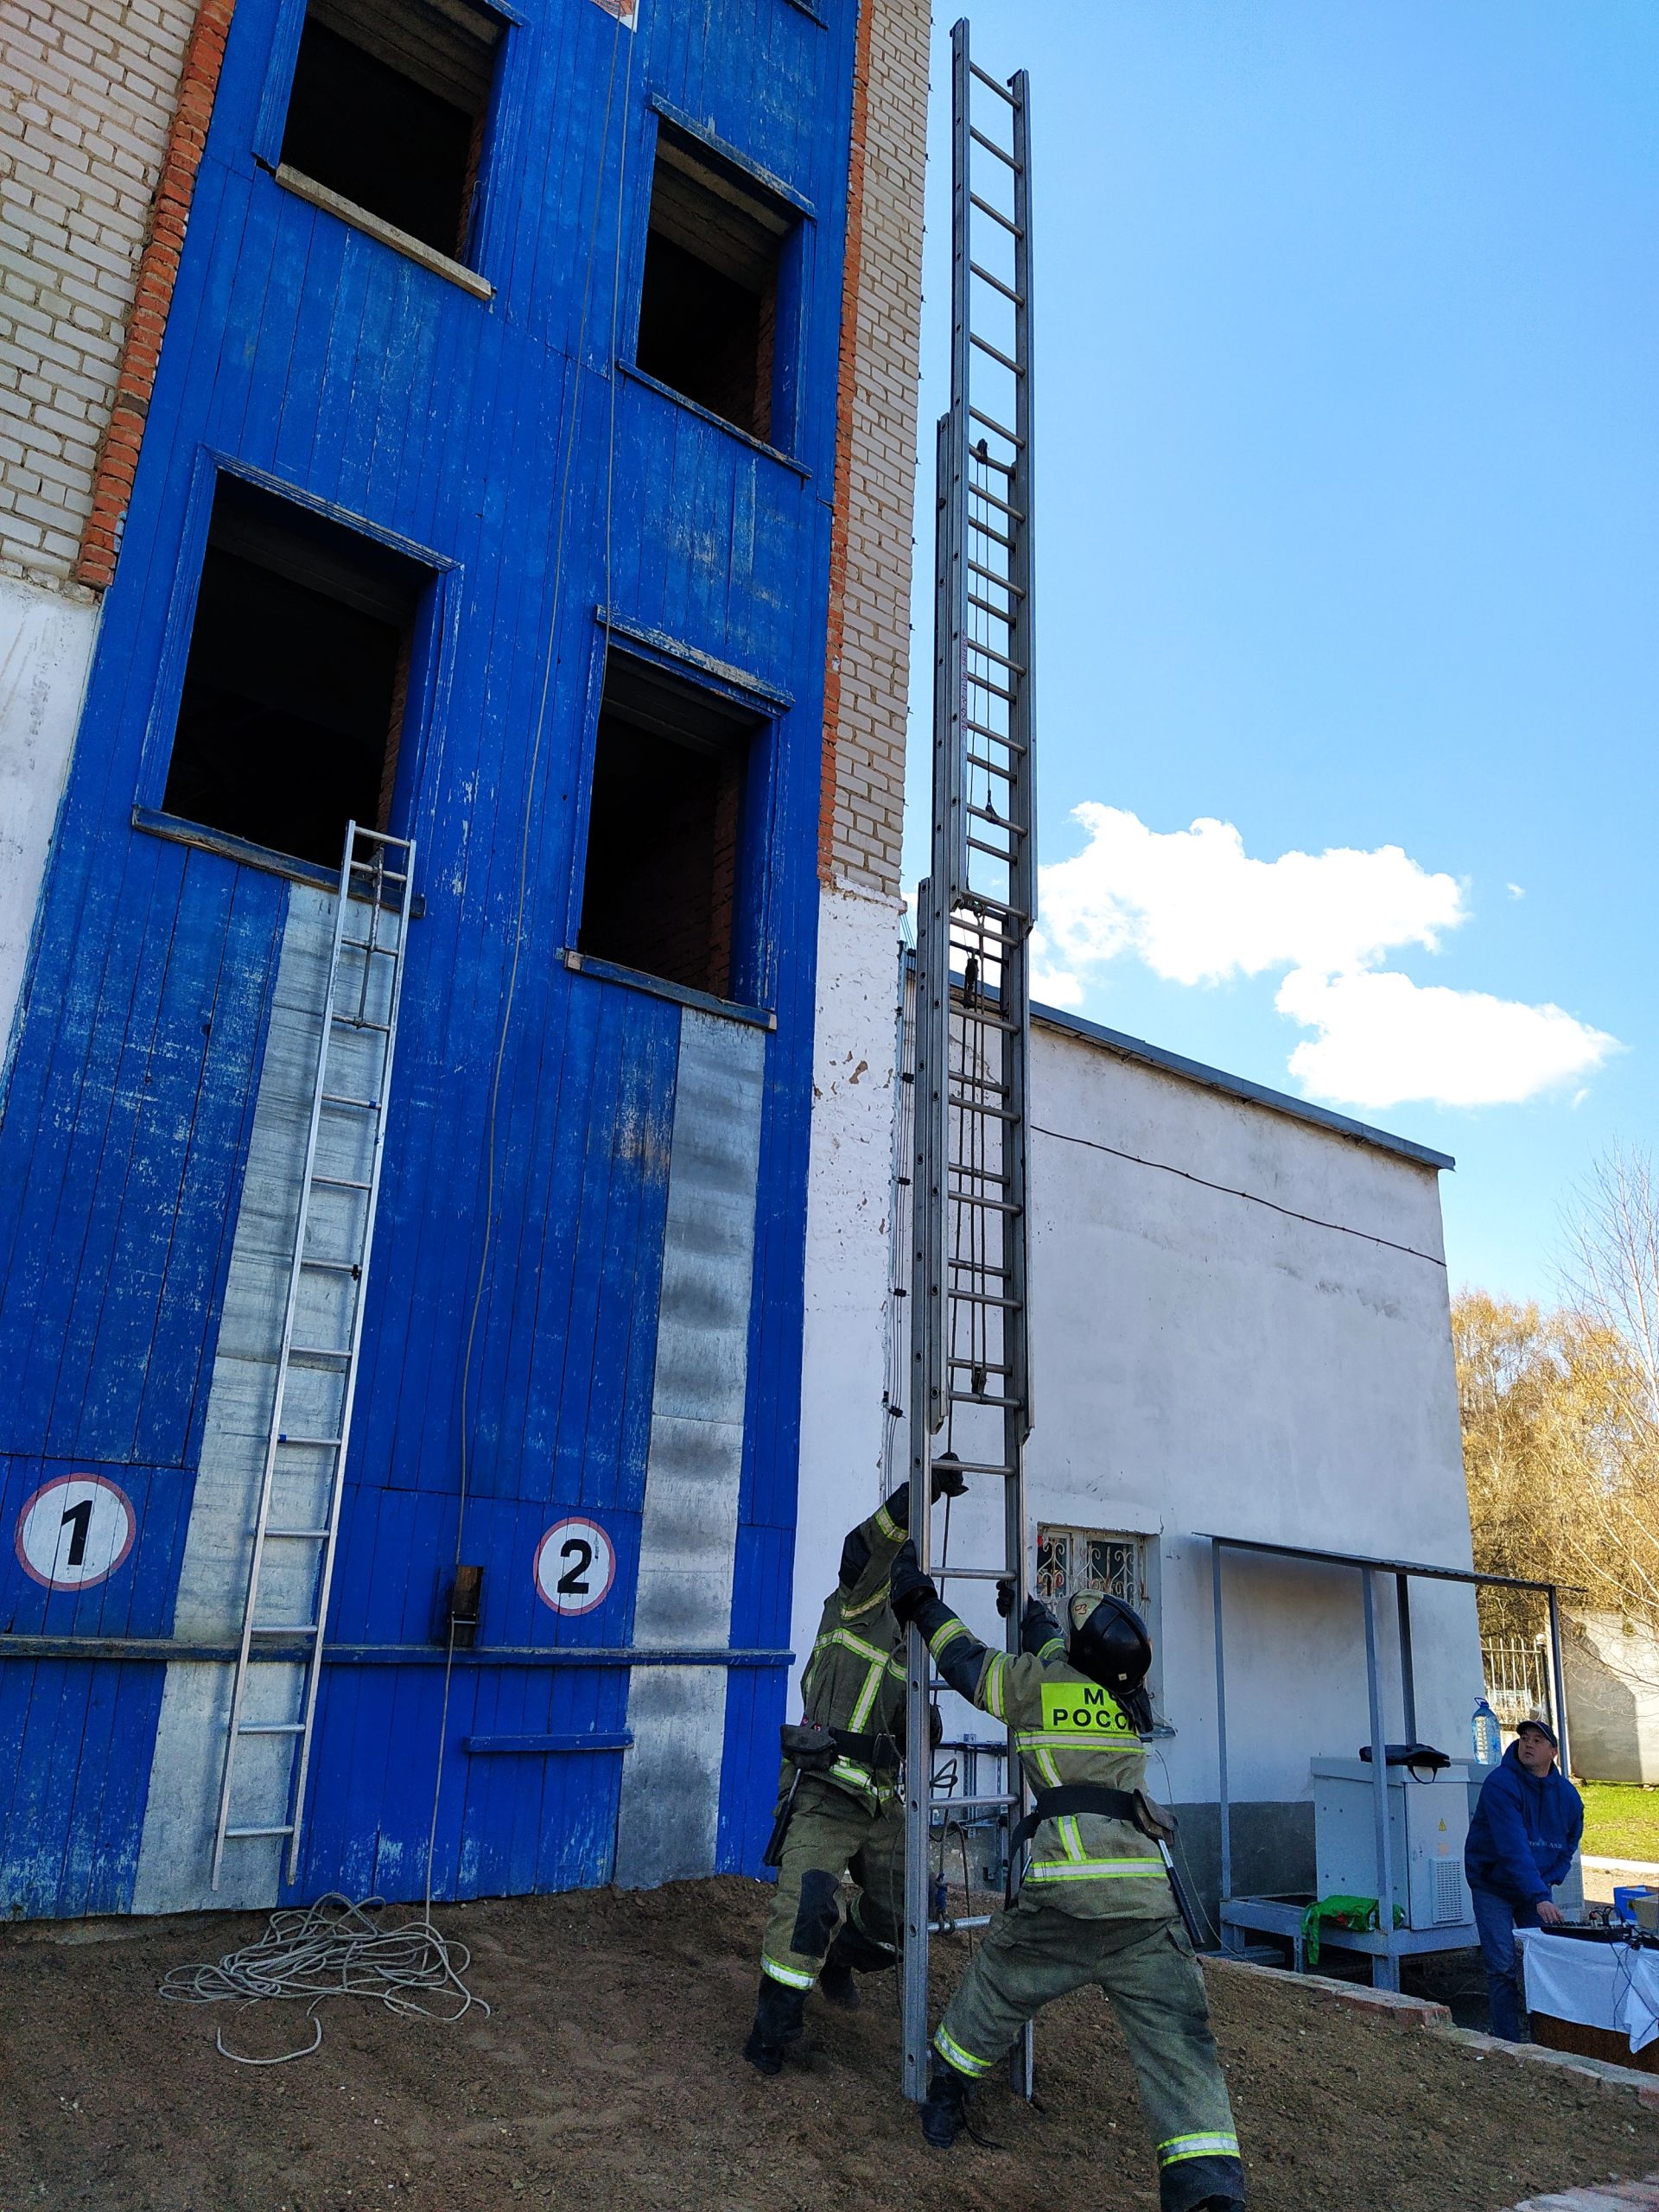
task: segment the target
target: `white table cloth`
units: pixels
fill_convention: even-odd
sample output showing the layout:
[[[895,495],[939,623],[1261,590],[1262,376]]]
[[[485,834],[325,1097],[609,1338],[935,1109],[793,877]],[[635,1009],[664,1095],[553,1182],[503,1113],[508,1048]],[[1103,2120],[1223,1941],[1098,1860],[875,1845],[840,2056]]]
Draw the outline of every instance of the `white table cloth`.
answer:
[[[1659,2037],[1659,1950],[1554,1936],[1543,1929],[1517,1929],[1516,1942],[1522,1947],[1527,2008],[1583,2025],[1624,2034],[1634,2055]]]

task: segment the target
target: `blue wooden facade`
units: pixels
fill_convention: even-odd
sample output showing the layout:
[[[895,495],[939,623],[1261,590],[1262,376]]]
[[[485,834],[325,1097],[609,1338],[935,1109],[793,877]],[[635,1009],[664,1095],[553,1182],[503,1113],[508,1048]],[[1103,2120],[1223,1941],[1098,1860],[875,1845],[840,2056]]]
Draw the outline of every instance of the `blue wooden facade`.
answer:
[[[474,262],[487,298],[284,186],[272,170],[304,0],[239,0],[5,1078],[0,1162],[0,1912],[50,1916],[207,1901],[199,1855],[205,1782],[223,1749],[208,1722],[235,1612],[181,1596],[245,1350],[224,1335],[226,1290],[251,1220],[251,1148],[278,1077],[272,1043],[302,907],[325,897],[297,871],[194,841],[162,816],[170,740],[215,481],[230,471],[401,549],[428,573],[391,823],[421,854],[342,1526],[299,1893],[421,1894],[446,1676],[439,1609],[467,1469],[461,1555],[484,1567],[482,1624],[449,1682],[433,1886],[443,1897],[608,1881],[639,1713],[671,1738],[678,1688],[715,1731],[707,1871],[759,1870],[782,1714],[795,1504],[825,635],[856,0],[644,0],[632,34],[593,0],[506,0]],[[609,622],[645,658],[724,687],[762,711],[757,938],[741,1014],[564,962],[580,918],[582,834]],[[728,427],[631,368],[655,142],[664,117],[771,183],[801,219],[779,310],[790,364],[781,453]],[[723,1622],[675,1642],[662,1624],[709,1622],[709,1587],[676,1615],[671,1560],[642,1559],[649,1471],[705,1414],[665,1395],[658,1316],[674,1268],[683,1327],[719,1330],[725,1407],[706,1412],[733,1492]],[[42,1586],[11,1535],[44,1484],[93,1473],[130,1501],[135,1541],[110,1574],[77,1592]],[[728,1134],[713,1186],[748,1277],[739,1310],[703,1313],[693,1229],[675,1260],[675,1179],[712,1125]],[[537,1601],[532,1561],[544,1529],[578,1511],[606,1528],[619,1567],[603,1605],[571,1619]],[[495,1127],[493,1230],[461,1430],[461,1365],[486,1231],[488,1108],[523,866],[527,896]],[[655,1572],[657,1633],[636,1634],[636,1596]],[[232,1883],[229,1899],[276,1898],[264,1878]]]

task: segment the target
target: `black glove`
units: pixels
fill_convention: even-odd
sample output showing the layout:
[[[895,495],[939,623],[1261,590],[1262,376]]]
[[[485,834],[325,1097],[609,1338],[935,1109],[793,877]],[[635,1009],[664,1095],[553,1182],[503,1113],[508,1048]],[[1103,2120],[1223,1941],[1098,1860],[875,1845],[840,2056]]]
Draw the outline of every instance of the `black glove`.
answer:
[[[931,1498],[937,1503],[942,1497],[955,1497],[964,1494],[967,1485],[958,1459],[953,1452],[946,1452],[932,1464],[931,1481]]]
[[[1012,1578],[1001,1578],[996,1583],[995,1596],[996,1609],[1000,1617],[1006,1620],[1012,1610],[1015,1593],[1015,1586]]]
[[[929,1601],[938,1602],[939,1593],[932,1580],[920,1571],[913,1541],[907,1541],[898,1551],[892,1569],[889,1589],[889,1600],[893,1611],[900,1623],[907,1624],[916,1612]]]

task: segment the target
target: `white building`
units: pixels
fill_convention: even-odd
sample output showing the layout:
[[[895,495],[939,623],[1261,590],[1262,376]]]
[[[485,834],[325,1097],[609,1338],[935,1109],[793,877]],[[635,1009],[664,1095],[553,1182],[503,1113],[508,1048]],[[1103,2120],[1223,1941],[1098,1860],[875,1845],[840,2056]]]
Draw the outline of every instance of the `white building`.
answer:
[[[1052,1586],[1085,1573],[1091,1542],[1144,1606],[1156,1642],[1155,1703],[1175,1733],[1155,1748],[1148,1786],[1184,1809],[1183,1840],[1201,1891],[1215,1892],[1218,1821],[1211,1533],[1468,1569],[1471,1560],[1438,1183],[1452,1161],[1422,1147],[1062,1014],[1042,1009],[1033,1027],[1032,1329],[1035,1424],[1027,1461],[1028,1538],[1039,1577]],[[1235,1889],[1242,1893],[1313,1886],[1311,1758],[1353,1754],[1370,1738],[1360,1577],[1350,1570],[1229,1554],[1224,1571]],[[869,1314],[880,1304],[889,1264],[886,1222],[867,1203],[868,1160],[892,1095],[892,1065],[863,1073],[868,1126],[860,1143],[851,1109],[814,1160],[795,1649],[805,1653],[844,1531],[878,1496],[883,1415],[873,1382]],[[1482,1671],[1472,1590],[1419,1582],[1411,1592],[1419,1735],[1462,1756]],[[1393,1590],[1378,1592],[1389,1739],[1401,1737]],[[972,1526],[995,1502],[980,1497],[957,1518],[958,1557],[995,1554]],[[982,1634],[996,1631],[987,1599],[951,1597]],[[948,1734],[976,1723],[960,1710],[946,1716]]]

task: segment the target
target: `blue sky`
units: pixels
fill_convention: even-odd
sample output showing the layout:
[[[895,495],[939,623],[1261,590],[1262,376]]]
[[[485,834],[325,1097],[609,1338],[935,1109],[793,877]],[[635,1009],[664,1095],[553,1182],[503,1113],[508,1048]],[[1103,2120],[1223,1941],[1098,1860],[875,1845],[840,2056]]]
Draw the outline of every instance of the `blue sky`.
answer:
[[[1641,0],[1109,0],[1060,11],[981,0],[973,15],[976,59],[1032,73],[1037,271],[1039,806],[1051,989],[1097,1020],[1404,1133],[1459,1158],[1444,1189],[1452,1279],[1516,1295],[1550,1295],[1561,1206],[1600,1147],[1649,1141],[1656,1115],[1653,853],[1659,830],[1659,5]],[[949,12],[936,29],[922,447],[947,396]],[[922,872],[927,755],[913,747],[907,879]],[[918,575],[915,734],[927,731],[929,578]]]

